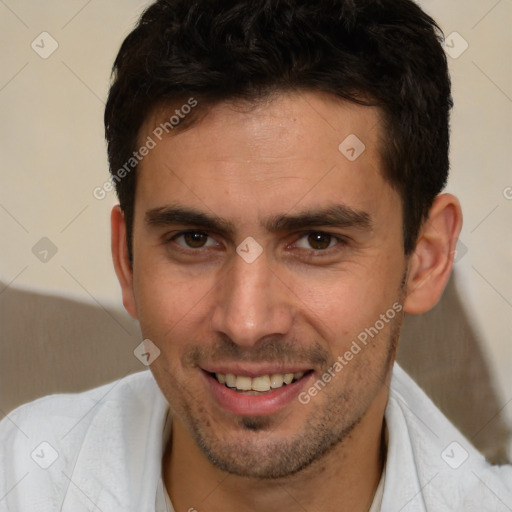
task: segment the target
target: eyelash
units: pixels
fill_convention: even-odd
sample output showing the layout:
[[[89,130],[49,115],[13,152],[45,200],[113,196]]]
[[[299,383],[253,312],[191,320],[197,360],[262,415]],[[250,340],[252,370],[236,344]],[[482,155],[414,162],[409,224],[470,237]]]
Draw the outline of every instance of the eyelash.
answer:
[[[334,249],[339,246],[340,248],[348,244],[347,238],[324,231],[320,231],[310,230],[311,231],[300,232],[296,241],[292,243],[295,245],[301,240],[311,235],[320,235],[330,237],[330,244],[333,240],[337,242],[333,246],[322,249],[315,249],[311,248],[309,249],[297,247],[300,251],[307,251],[312,254],[315,253],[319,255],[330,253]],[[188,234],[195,234],[207,236],[210,239],[215,239],[206,232],[199,230],[185,230],[177,233],[165,239],[165,243],[176,242],[180,237],[184,237]],[[187,247],[178,243],[176,243],[180,250],[188,253],[197,252],[201,249],[207,249],[212,246],[201,247],[197,248]]]

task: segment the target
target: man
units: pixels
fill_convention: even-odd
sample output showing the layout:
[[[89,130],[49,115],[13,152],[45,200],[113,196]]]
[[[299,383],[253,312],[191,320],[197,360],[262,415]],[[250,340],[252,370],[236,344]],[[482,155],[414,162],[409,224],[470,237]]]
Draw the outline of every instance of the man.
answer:
[[[121,204],[112,211],[112,252],[126,310],[139,320],[145,341],[143,354],[152,369],[80,395],[48,397],[20,408],[1,423],[2,457],[0,510],[203,511],[455,511],[512,510],[512,470],[490,467],[394,362],[403,313],[424,313],[438,301],[449,277],[462,218],[457,198],[441,192],[447,179],[450,83],[437,25],[410,0],[250,0],[160,0],[150,7],[119,50],[105,114],[110,170]]]

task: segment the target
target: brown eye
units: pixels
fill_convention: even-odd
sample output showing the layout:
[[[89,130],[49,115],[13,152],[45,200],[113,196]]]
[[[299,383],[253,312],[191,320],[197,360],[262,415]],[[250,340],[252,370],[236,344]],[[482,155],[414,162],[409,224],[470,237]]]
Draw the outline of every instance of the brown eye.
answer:
[[[196,230],[189,230],[187,231],[182,231],[168,238],[163,242],[167,245],[168,250],[172,252],[178,250],[177,246],[190,256],[195,254],[197,256],[206,254],[205,251],[209,251],[221,249],[222,245],[212,236],[207,232]]]
[[[201,248],[205,246],[208,240],[208,235],[204,233],[198,232],[186,232],[183,236],[184,241],[188,247],[193,248]]]
[[[307,240],[309,245],[312,249],[319,250],[324,250],[330,247],[333,240],[332,235],[324,233],[318,232],[313,232],[308,235]]]

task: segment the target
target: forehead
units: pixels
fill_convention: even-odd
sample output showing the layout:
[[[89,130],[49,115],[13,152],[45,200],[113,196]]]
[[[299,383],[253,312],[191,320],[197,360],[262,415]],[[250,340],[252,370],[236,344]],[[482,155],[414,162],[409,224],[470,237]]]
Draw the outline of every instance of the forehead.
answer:
[[[342,101],[328,94],[304,92],[277,95],[252,104],[227,102],[213,106],[196,122],[177,132],[164,133],[159,141],[154,134],[177,110],[160,109],[152,113],[141,128],[140,141],[152,136],[157,143],[139,165],[136,198],[148,207],[155,207],[179,200],[229,216],[230,205],[232,213],[239,214],[243,202],[252,211],[269,212],[278,207],[291,209],[300,202],[306,208],[314,208],[341,201],[358,209],[380,196],[385,186],[391,194],[391,188],[383,178],[381,152],[382,136],[378,109]]]
[[[175,102],[169,107],[161,105],[152,111],[141,128],[139,138],[142,143],[145,136],[155,131],[164,131],[159,138],[178,138],[181,142],[208,132],[208,136],[201,150],[205,152],[214,147],[217,154],[224,152],[227,156],[234,157],[234,149],[239,149],[245,158],[246,150],[254,149],[256,159],[289,157],[292,152],[299,157],[305,142],[315,142],[318,155],[323,151],[336,151],[343,135],[358,134],[365,139],[371,151],[380,136],[380,110],[375,107],[357,105],[328,93],[302,91],[304,92],[277,93],[252,101],[239,100],[222,102],[214,105],[202,104],[200,100],[189,99]],[[223,136],[231,129],[230,140],[226,141]],[[191,102],[195,104],[193,108],[188,107]],[[271,138],[275,135],[279,135],[279,139]],[[318,144],[321,139],[326,144]],[[192,135],[186,133],[193,130]]]

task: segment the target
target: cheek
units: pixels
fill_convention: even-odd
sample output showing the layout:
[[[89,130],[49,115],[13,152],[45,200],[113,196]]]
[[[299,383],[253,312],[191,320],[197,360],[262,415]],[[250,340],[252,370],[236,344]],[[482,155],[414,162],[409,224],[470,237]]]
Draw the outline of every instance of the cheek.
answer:
[[[134,268],[134,285],[137,307],[137,311],[143,336],[162,342],[171,338],[179,344],[180,340],[191,339],[186,333],[190,332],[197,336],[199,335],[199,330],[204,327],[204,316],[209,295],[215,284],[214,278],[205,276],[201,279],[195,279],[181,272],[177,272],[169,263],[161,264],[146,264],[141,260],[141,266]]]
[[[341,354],[350,346],[351,342],[368,329],[372,330],[376,323],[380,336],[389,333],[389,327],[400,306],[400,285],[402,276],[400,267],[393,268],[376,265],[368,269],[360,267],[358,272],[334,272],[327,278],[321,280],[312,275],[307,279],[295,279],[293,289],[296,296],[300,297],[302,313],[330,345],[327,347],[333,356]],[[381,325],[383,320],[385,325]]]

